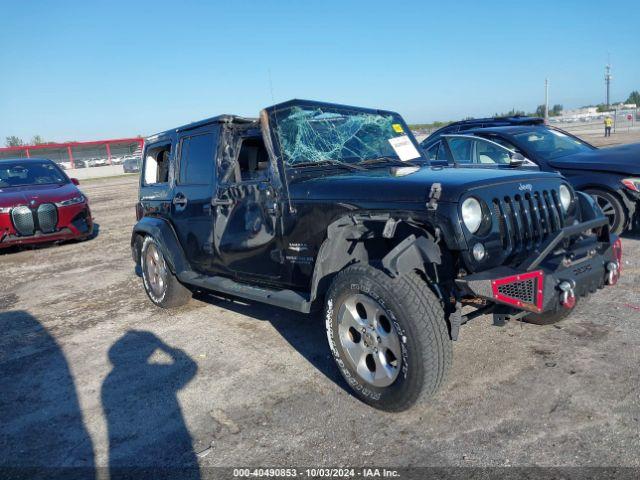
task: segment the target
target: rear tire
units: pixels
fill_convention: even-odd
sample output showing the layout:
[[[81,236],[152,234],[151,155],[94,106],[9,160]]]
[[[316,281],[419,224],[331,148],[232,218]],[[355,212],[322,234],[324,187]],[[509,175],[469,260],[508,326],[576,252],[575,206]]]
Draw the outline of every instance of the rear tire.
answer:
[[[169,268],[159,246],[154,238],[150,236],[146,236],[143,241],[140,258],[143,283],[146,292],[151,301],[156,305],[162,308],[173,308],[186,304],[192,297],[192,293],[189,289],[182,285]]]
[[[589,189],[584,192],[588,194],[596,201],[609,221],[611,232],[617,235],[623,232],[628,222],[629,213],[622,202],[614,193],[599,189]]]
[[[381,410],[394,411],[406,410],[417,402],[423,402],[435,393],[445,381],[452,364],[452,345],[442,304],[423,279],[414,271],[398,278],[391,278],[383,272],[368,265],[353,265],[340,272],[333,281],[326,297],[325,319],[329,346],[340,372],[357,397],[366,403]]]

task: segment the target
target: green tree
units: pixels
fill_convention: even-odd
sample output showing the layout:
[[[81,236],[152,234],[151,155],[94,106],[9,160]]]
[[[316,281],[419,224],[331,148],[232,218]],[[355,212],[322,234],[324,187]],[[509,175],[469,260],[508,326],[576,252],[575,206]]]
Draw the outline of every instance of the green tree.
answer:
[[[7,147],[15,147],[24,145],[24,143],[22,139],[16,136],[11,135],[13,136],[7,136],[5,139],[5,143]]]
[[[562,113],[563,109],[563,105],[559,104],[555,104],[552,109],[550,113],[550,115],[554,116],[558,116]]]
[[[625,103],[630,104],[635,104],[636,106],[640,106],[640,92],[636,90],[636,91],[631,92]]]
[[[43,138],[39,135],[35,135],[32,137],[31,144],[34,145],[38,145],[46,143]]]

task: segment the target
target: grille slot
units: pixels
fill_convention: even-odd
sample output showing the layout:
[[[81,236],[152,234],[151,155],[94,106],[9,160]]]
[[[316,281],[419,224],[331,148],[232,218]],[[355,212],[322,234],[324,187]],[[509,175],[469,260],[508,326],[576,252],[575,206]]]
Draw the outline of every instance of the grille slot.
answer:
[[[50,203],[42,204],[37,208],[37,213],[39,229],[44,233],[51,233],[55,231],[57,226],[58,220],[58,214],[57,209],[55,205]]]
[[[518,194],[513,197],[507,196],[493,200],[493,210],[498,220],[502,243],[506,256],[515,255],[530,251],[539,246],[553,234],[564,227],[564,219],[556,190],[545,191]]]
[[[498,286],[498,293],[506,297],[518,300],[524,303],[535,304],[536,297],[537,279],[535,278],[530,278],[530,279],[519,281]]]
[[[29,236],[34,234],[35,230],[35,226],[33,214],[29,207],[25,206],[20,206],[12,209],[11,214],[13,225],[15,229],[20,235],[25,236]]]

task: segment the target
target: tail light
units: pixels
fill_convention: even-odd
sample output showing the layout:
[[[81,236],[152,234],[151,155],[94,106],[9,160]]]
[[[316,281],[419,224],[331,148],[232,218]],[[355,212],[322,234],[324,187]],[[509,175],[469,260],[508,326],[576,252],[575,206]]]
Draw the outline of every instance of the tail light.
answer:
[[[523,309],[538,313],[542,311],[544,297],[543,292],[544,274],[542,270],[509,276],[491,281],[493,297],[499,301]]]

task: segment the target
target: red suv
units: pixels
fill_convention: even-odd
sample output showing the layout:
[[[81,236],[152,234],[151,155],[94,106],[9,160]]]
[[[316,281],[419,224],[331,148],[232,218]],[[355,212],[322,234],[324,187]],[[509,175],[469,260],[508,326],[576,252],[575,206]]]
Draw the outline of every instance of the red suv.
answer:
[[[75,179],[70,179],[53,161],[46,159],[1,159],[0,164],[0,250],[8,246],[86,238],[93,234],[93,222],[87,199],[77,187],[79,182]]]

